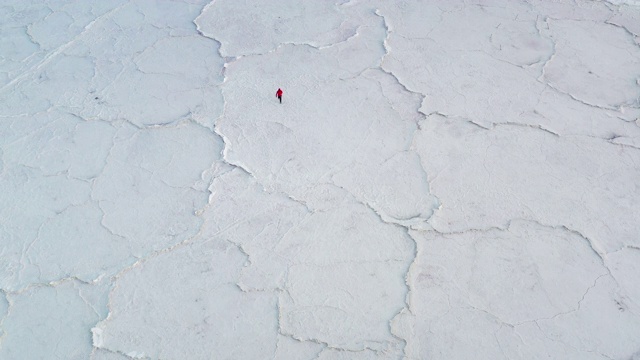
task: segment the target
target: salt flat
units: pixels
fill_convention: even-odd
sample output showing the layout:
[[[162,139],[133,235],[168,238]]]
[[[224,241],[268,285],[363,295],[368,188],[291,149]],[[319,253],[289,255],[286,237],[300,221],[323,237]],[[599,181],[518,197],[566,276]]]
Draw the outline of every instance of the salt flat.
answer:
[[[31,2],[14,0],[0,4],[0,332],[0,359],[640,359],[640,81],[640,2],[636,0],[315,1],[240,1],[234,0]],[[285,90],[282,105],[274,95],[278,88]]]

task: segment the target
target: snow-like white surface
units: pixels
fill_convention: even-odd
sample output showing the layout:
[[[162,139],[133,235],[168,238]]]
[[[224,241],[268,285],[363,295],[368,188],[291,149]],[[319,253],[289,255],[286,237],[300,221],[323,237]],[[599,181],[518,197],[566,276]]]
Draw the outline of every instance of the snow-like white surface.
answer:
[[[640,359],[640,79],[640,3],[634,0],[317,1],[126,1],[4,2],[0,7],[0,255],[0,359],[6,359],[480,359]],[[274,97],[277,87],[285,89],[282,105]]]

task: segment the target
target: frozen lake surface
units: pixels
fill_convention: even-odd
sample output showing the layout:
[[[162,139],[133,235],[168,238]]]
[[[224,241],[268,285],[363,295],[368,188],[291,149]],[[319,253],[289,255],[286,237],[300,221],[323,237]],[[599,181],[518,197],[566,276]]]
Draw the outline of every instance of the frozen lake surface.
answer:
[[[214,0],[152,1],[7,1],[0,5],[0,337],[0,359],[581,359],[640,359],[640,1],[543,0],[265,1]],[[278,88],[285,90],[282,105],[274,95]]]

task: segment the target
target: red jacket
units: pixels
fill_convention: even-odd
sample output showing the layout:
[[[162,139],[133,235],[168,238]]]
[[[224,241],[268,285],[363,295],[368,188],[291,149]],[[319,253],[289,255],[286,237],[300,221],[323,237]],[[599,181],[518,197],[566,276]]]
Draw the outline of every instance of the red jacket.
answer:
[[[280,89],[278,89],[276,93],[276,97],[281,97],[283,95],[283,91]]]

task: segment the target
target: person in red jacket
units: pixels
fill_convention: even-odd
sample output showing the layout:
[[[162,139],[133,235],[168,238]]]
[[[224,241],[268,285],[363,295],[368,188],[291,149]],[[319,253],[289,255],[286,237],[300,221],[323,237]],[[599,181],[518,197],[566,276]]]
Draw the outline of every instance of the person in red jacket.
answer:
[[[282,102],[282,98],[283,92],[279,87],[276,93],[276,96],[279,100],[281,104]]]

